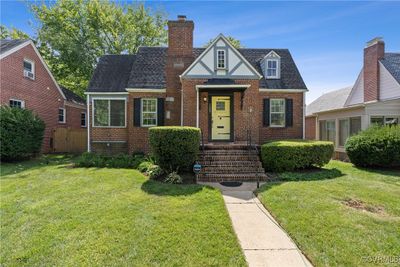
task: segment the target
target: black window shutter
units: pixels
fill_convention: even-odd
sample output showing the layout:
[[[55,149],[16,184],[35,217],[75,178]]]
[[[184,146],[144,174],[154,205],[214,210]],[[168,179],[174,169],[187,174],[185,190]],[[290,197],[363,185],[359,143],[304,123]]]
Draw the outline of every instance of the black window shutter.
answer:
[[[134,126],[139,127],[141,126],[141,98],[134,98]]]
[[[263,101],[263,125],[265,126],[269,126],[270,124],[270,99],[268,98],[264,98]]]
[[[157,105],[157,121],[158,121],[157,125],[160,126],[164,126],[164,98],[158,98]]]
[[[293,99],[286,99],[286,105],[285,103],[286,108],[285,113],[286,118],[285,119],[286,123],[286,127],[292,127],[293,125]]]

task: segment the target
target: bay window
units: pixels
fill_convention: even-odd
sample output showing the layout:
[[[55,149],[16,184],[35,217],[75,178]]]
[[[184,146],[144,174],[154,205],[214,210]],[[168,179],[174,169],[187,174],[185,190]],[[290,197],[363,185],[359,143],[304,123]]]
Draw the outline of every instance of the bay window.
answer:
[[[125,100],[119,99],[93,99],[93,127],[125,127],[125,117],[126,107]]]

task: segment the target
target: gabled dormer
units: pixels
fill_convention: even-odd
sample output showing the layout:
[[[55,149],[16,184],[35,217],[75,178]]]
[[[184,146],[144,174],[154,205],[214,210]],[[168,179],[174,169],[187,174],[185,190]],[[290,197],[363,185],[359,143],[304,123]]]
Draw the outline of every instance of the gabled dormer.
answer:
[[[263,71],[264,77],[267,79],[280,79],[281,69],[281,57],[274,51],[272,51],[266,55],[260,62],[262,71]]]
[[[262,76],[243,56],[236,48],[235,49],[221,33],[213,41],[200,55],[187,69],[180,77],[193,78],[204,78],[208,79],[213,78],[248,79],[260,79]]]

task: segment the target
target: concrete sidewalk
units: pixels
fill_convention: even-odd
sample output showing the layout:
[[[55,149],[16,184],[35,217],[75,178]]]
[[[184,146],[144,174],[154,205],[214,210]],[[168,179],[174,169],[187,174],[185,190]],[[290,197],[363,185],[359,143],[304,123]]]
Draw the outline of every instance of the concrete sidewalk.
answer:
[[[217,183],[203,183],[217,188],[222,191],[223,197],[235,231],[237,235],[249,266],[277,266],[281,267],[312,266],[295,244],[286,233],[273,218],[269,212],[265,209],[253,192],[256,188],[256,183],[244,183],[239,187],[225,187]]]

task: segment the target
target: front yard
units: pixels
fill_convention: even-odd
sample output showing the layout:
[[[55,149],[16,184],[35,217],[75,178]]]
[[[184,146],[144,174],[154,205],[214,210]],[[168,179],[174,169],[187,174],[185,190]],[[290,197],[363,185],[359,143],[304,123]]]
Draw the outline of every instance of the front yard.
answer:
[[[219,191],[207,187],[195,185],[169,185],[151,181],[136,170],[121,169],[71,168],[71,159],[60,156],[51,156],[48,166],[44,159],[30,161],[18,164],[1,164],[1,266],[23,265],[28,266],[78,265],[125,266],[184,266],[242,266],[246,264]]]
[[[363,170],[355,168],[351,164],[336,161],[332,161],[320,171],[283,173],[278,177],[286,181],[268,183],[259,190],[258,195],[263,203],[316,266],[371,266],[384,265],[393,266],[400,263],[400,171]]]

